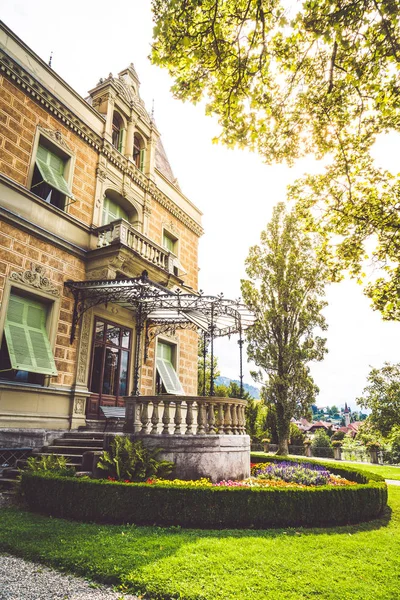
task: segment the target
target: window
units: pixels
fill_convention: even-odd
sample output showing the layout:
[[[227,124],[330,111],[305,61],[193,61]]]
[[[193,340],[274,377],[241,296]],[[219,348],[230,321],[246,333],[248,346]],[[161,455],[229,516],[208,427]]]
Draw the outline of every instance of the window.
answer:
[[[173,363],[175,359],[175,354],[176,346],[166,343],[158,341],[157,348],[156,366],[157,370],[156,377],[156,394],[170,394],[181,395],[185,393],[175,370]]]
[[[127,212],[118,204],[107,196],[104,197],[102,216],[102,225],[106,225],[112,222],[122,218],[129,221],[129,217]]]
[[[35,300],[14,294],[10,294],[0,354],[0,378],[4,380],[18,381],[43,384],[45,374],[53,376],[58,375],[46,327],[48,309],[46,305]]]
[[[91,399],[91,412],[96,413],[99,405],[123,406],[123,396],[127,395],[129,379],[128,375],[132,334],[132,330],[117,324],[98,318],[95,321],[93,346],[92,351],[92,365],[90,385],[90,391],[98,396],[95,400]]]
[[[31,186],[31,190],[38,196],[59,209],[64,210],[66,206],[66,196],[74,201],[74,198],[66,178],[68,163],[71,157],[54,147],[48,147],[44,138],[40,138],[39,144],[37,150]]]
[[[134,136],[134,141],[133,160],[136,166],[139,170],[143,172],[144,168],[144,144],[143,140],[140,135],[136,134]]]
[[[170,273],[172,273],[178,277],[180,271],[182,276],[185,272],[178,258],[178,238],[177,238],[165,230],[163,232],[163,246],[166,250],[172,254],[172,256],[170,256],[168,269]]]
[[[172,235],[168,233],[164,230],[163,233],[163,247],[173,254],[177,255],[177,238],[173,237]]]
[[[113,115],[112,132],[112,143],[114,147],[118,149],[118,151],[122,153],[124,148],[125,138],[125,130],[123,127],[123,121],[120,115],[115,111]]]

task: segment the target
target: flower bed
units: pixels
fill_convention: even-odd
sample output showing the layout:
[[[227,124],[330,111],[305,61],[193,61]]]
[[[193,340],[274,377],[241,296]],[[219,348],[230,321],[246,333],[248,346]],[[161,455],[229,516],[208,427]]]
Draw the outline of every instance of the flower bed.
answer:
[[[150,485],[163,485],[201,487],[203,486],[210,487],[287,487],[302,488],[314,486],[329,485],[356,485],[356,483],[339,476],[331,474],[325,466],[311,463],[295,463],[282,461],[278,463],[251,464],[251,477],[240,481],[224,480],[217,483],[212,483],[209,479],[203,478],[198,480],[188,481],[176,479],[172,481],[158,478],[147,479],[146,483]]]
[[[273,470],[268,471],[269,467],[259,464],[255,467],[264,473],[263,485],[243,485],[244,482],[221,482],[218,486],[206,481],[188,482],[178,481],[158,481],[150,483],[130,483],[102,480],[83,479],[28,473],[22,474],[22,487],[27,503],[32,509],[56,516],[96,522],[170,525],[206,528],[256,528],[334,525],[359,522],[378,517],[387,505],[387,486],[381,477],[351,469],[330,469],[334,475],[346,479],[347,483],[338,484],[331,481],[312,486],[301,483],[274,478]],[[286,471],[296,463],[304,461],[287,461]],[[326,469],[316,469],[319,477]],[[283,462],[275,456],[271,462]]]

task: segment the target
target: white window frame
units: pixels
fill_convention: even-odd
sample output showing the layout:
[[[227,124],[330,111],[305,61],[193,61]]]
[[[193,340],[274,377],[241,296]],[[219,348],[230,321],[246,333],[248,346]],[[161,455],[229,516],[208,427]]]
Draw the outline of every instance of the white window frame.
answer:
[[[155,352],[154,377],[154,387],[156,393],[156,385],[157,371],[165,388],[167,393],[162,395],[186,395],[183,387],[178,373],[179,357],[179,347],[176,341],[172,341],[166,338],[157,337],[156,341]],[[158,370],[157,361],[162,360],[165,364],[166,360],[158,358],[158,344],[162,344],[170,346],[172,350],[172,358],[171,365],[180,385],[180,388],[175,388],[168,391],[168,386],[164,381],[160,371]]]
[[[50,136],[47,130],[39,126],[36,129],[31,158],[31,162],[28,174],[28,187],[35,195],[35,189],[31,190],[32,183],[36,162],[38,148],[42,140],[44,140],[43,146],[48,147],[49,150],[64,160],[65,159],[63,176],[70,190],[72,190],[72,183],[75,164],[75,155],[69,147],[64,143],[58,142],[55,136]],[[47,204],[63,212],[68,212],[68,207],[77,200],[74,197],[70,198],[65,195],[64,205],[63,209],[57,207],[39,196],[36,196]]]

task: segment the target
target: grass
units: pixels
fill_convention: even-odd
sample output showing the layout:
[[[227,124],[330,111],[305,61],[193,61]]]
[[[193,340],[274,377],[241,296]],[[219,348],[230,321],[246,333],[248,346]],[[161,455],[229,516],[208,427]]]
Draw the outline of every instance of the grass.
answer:
[[[139,594],[146,594],[146,598],[194,600],[299,600],[319,597],[325,600],[368,599],[394,600],[399,598],[400,559],[400,487],[390,486],[389,502],[391,509],[382,519],[361,525],[322,529],[293,529],[258,531],[240,530],[206,531],[171,528],[123,526],[104,526],[74,522],[41,516],[13,508],[4,509],[0,521],[0,550],[85,576],[96,581],[117,585],[121,590]]]

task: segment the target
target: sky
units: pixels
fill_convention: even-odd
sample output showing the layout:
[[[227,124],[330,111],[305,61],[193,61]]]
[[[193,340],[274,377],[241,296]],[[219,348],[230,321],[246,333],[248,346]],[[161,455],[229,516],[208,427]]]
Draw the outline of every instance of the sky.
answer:
[[[240,295],[240,279],[245,276],[244,263],[250,246],[258,243],[260,234],[270,219],[274,204],[284,200],[287,185],[303,174],[321,168],[311,159],[303,159],[290,169],[284,165],[266,166],[258,155],[246,151],[228,149],[211,141],[218,133],[218,125],[213,117],[205,117],[203,104],[193,105],[175,100],[170,91],[172,82],[167,72],[151,65],[149,58],[153,25],[149,0],[115,0],[111,2],[87,0],[70,0],[64,5],[48,0],[0,0],[0,14],[2,21],[47,63],[52,52],[52,68],[72,87],[85,98],[101,77],[107,77],[110,72],[115,75],[133,62],[141,82],[140,92],[150,112],[154,101],[154,116],[173,170],[183,192],[204,213],[203,222],[205,234],[200,241],[199,266],[199,287],[209,294],[223,293],[226,298],[237,299]],[[311,365],[313,377],[321,390],[316,404],[323,406],[335,404],[341,407],[346,402],[356,409],[355,399],[361,395],[371,366],[380,367],[385,361],[400,362],[400,323],[384,322],[378,313],[372,311],[361,287],[352,281],[346,280],[328,287],[326,315],[329,327],[326,334],[328,351],[325,361]],[[239,374],[239,356],[236,339],[216,341],[219,369],[222,375],[237,379]],[[400,156],[400,142],[394,135],[380,141],[376,149],[377,163],[399,170],[396,157]],[[250,373],[254,366],[245,364],[245,382],[253,384]]]

